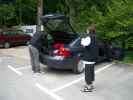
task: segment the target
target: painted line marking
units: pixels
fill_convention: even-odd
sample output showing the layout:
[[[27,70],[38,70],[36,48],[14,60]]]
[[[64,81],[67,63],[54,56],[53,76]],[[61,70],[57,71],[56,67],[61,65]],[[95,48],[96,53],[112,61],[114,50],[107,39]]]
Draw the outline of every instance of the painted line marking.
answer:
[[[80,78],[69,83],[55,89],[51,90],[53,93],[57,92],[65,88],[69,87],[74,84],[75,84],[84,79],[84,76]],[[112,66],[113,64],[114,63],[110,64],[109,64],[95,71],[95,73],[98,73]]]
[[[10,69],[20,76],[22,75],[22,72],[19,71],[10,65],[8,65],[9,70]]]
[[[112,64],[105,65],[104,67],[100,68],[94,72],[97,73],[98,73],[112,66],[114,63],[110,63]]]
[[[22,70],[31,68],[31,66],[29,65],[27,66],[16,68],[18,70]]]
[[[42,91],[46,93],[54,99],[57,100],[62,100],[64,99],[60,97],[47,89],[40,84],[38,83],[36,83],[35,86],[37,87]]]
[[[80,81],[84,79],[84,77],[82,77],[69,83],[55,89],[51,90],[53,93],[54,93],[68,87],[79,82]]]
[[[2,62],[2,58],[0,58],[0,64]]]

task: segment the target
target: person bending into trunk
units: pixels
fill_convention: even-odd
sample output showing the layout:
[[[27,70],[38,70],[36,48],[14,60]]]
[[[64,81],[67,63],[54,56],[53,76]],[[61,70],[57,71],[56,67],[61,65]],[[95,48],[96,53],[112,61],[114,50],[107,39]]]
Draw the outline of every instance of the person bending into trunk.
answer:
[[[94,24],[93,26],[92,26],[88,29],[87,30],[87,35],[86,37],[81,39],[81,45],[82,45],[84,49],[83,50],[83,56],[82,60],[84,65],[85,65],[85,79],[86,85],[83,90],[83,92],[90,92],[92,91],[94,87],[93,88],[93,83],[95,79],[95,73],[94,68],[95,62],[98,56],[98,51],[96,43],[96,32]]]
[[[39,32],[35,33],[30,42],[29,48],[30,58],[31,62],[32,70],[34,73],[40,73],[41,72],[40,68],[39,53],[40,52],[45,52],[46,47],[47,49],[47,43],[48,45],[47,41],[47,37],[46,33],[42,32]]]

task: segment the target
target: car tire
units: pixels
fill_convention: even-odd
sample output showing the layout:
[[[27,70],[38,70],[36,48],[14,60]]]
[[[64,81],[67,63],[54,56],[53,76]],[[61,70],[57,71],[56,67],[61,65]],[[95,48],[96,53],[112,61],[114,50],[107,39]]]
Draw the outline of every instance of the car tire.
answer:
[[[10,43],[9,42],[5,42],[4,44],[4,48],[9,48],[10,47]]]
[[[108,62],[112,62],[114,60],[111,58],[106,58],[105,60]]]
[[[80,61],[78,61],[77,66],[73,68],[73,71],[75,74],[79,74],[84,72],[84,67],[82,62]]]
[[[27,41],[26,44],[27,46],[30,45],[30,41]]]
[[[124,50],[122,49],[115,49],[114,52],[114,56],[115,54],[114,59],[117,60],[121,60],[119,61],[123,60],[125,53],[124,55]]]

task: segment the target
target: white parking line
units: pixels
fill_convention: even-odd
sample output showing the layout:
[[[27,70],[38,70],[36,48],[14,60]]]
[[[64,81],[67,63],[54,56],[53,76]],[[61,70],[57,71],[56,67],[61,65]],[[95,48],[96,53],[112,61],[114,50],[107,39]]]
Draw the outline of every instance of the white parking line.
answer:
[[[54,98],[52,99],[58,100],[62,100],[64,99],[60,97],[47,89],[40,84],[38,83],[36,83],[35,86],[37,87],[42,91],[48,94],[50,96]]]
[[[22,72],[19,71],[10,65],[8,65],[9,70],[10,69],[20,76],[22,75]]]
[[[114,63],[113,63],[106,65],[103,67],[95,71],[95,73],[98,73],[112,66]]]
[[[64,85],[55,89],[51,90],[53,93],[57,92],[72,85],[75,84],[84,79],[84,77],[82,77],[78,79]],[[109,64],[95,71],[95,73],[98,73],[112,66],[113,64],[114,63],[110,64]]]
[[[2,62],[2,58],[0,58],[0,64]]]
[[[31,66],[29,65],[27,66],[16,68],[16,70],[22,70],[31,68]]]
[[[68,87],[79,82],[80,81],[84,79],[84,77],[82,77],[78,79],[64,85],[55,89],[51,90],[53,93],[54,93]]]

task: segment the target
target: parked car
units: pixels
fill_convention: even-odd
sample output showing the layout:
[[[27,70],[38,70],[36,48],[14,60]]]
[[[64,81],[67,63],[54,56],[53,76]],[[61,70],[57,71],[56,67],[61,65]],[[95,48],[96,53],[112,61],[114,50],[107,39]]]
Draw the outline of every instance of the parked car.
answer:
[[[82,56],[82,51],[83,49],[80,44],[81,38],[81,36],[74,30],[69,22],[69,18],[63,15],[53,14],[51,15],[46,15],[41,18],[42,19],[45,31],[44,34],[48,33],[47,34],[47,37],[48,43],[41,48],[46,47],[45,49],[39,51],[40,62],[43,64],[44,64],[51,68],[62,69],[72,69],[74,73],[81,73],[84,71],[84,67],[82,66],[81,65],[80,60]],[[115,55],[115,51],[119,51],[120,48],[117,49],[117,48],[114,49],[111,44],[106,41],[98,40],[98,47],[99,55],[97,59],[94,60],[97,62],[99,62],[106,59],[111,60],[115,58],[119,58],[119,56],[121,55],[121,51],[119,54]]]
[[[29,40],[30,42],[31,36],[26,34],[22,31],[20,30],[8,30],[0,32],[0,45],[5,48],[8,48],[12,46],[17,45],[28,44]]]

